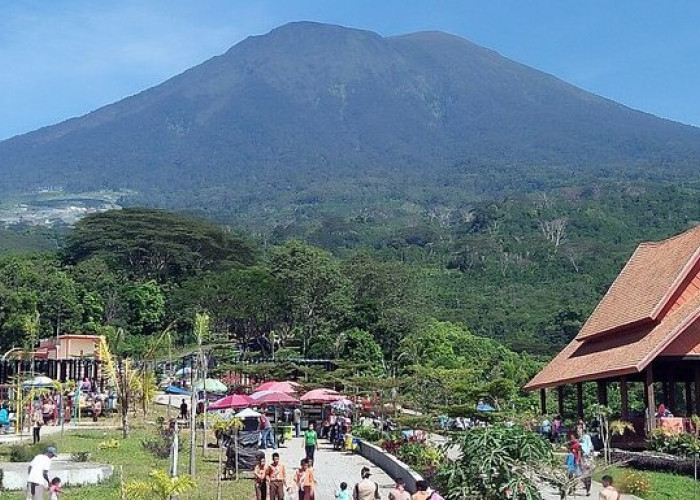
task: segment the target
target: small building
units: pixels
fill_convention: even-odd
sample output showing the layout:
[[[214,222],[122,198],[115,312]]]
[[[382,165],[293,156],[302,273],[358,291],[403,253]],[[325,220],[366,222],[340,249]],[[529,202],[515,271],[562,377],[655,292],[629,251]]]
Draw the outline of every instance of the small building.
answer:
[[[35,357],[39,359],[46,359],[59,361],[90,358],[91,359],[99,360],[99,349],[101,337],[97,335],[66,334],[53,338],[41,340],[39,346],[35,351]]]
[[[661,402],[677,416],[700,414],[700,225],[679,235],[659,242],[647,242],[640,244],[575,338],[539,373],[525,386],[526,390],[539,390],[543,414],[546,410],[547,389],[556,389],[559,399],[559,413],[563,414],[564,386],[571,385],[576,387],[578,416],[583,416],[583,384],[596,383],[599,403],[608,405],[608,386],[614,382],[620,393],[622,419],[631,420],[629,412],[629,384],[643,384],[645,415],[641,416],[648,431],[660,423],[655,416],[657,406]]]

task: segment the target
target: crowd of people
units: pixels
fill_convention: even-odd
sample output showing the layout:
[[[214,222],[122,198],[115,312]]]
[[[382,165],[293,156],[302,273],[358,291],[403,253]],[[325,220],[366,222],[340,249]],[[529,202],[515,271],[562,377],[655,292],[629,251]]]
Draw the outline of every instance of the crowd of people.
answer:
[[[316,500],[317,481],[313,458],[310,458],[308,441],[305,440],[307,456],[300,461],[299,469],[290,474],[285,464],[281,462],[279,453],[275,452],[271,457],[272,461],[268,464],[264,455],[261,455],[253,471],[256,500],[285,500],[285,491],[301,500]],[[343,481],[339,483],[335,496],[336,500],[381,500],[380,486],[371,478],[371,470],[367,467],[363,467],[360,472],[360,478],[350,491],[347,482]],[[418,481],[416,485],[416,492],[412,495],[406,490],[406,481],[402,478],[397,478],[393,487],[389,492],[388,500],[445,500],[437,491],[430,489],[426,481]]]
[[[69,423],[78,411],[89,414],[96,423],[99,418],[116,410],[117,398],[114,392],[100,392],[94,382],[86,378],[79,385],[79,393],[76,401],[76,393],[69,391],[62,392],[55,390],[47,390],[37,393],[36,397],[32,400],[26,409],[24,421],[32,430],[34,444],[41,441],[41,427],[59,425],[63,423]],[[8,404],[4,403],[0,412],[0,426],[8,429],[14,416],[8,410]]]
[[[317,429],[315,423],[310,423],[310,428],[317,437],[327,439],[335,447],[340,449],[343,445],[345,436],[349,433],[352,426],[352,419],[349,412],[339,412],[332,409],[326,413],[320,425]],[[277,449],[277,443],[273,423],[267,413],[267,408],[262,407],[258,423],[258,430],[260,434],[259,447],[264,450],[268,448]],[[285,424],[291,423],[295,437],[308,436],[309,430],[302,432],[302,413],[300,408],[296,407],[286,416],[291,422],[286,421]]]
[[[302,500],[316,500],[318,480],[314,466],[316,462],[320,439],[327,439],[332,445],[338,438],[350,433],[351,419],[345,412],[328,411],[318,427],[311,421],[305,430],[301,430],[301,411],[297,408],[291,415],[296,437],[300,439],[304,454],[297,468],[290,472],[277,451],[273,451],[270,463],[264,454],[259,455],[253,472],[256,500],[283,500],[286,492]],[[371,479],[371,470],[365,466],[361,471],[359,480],[350,488],[346,480],[339,482],[335,494],[336,500],[378,500],[382,498],[379,485]],[[443,500],[439,493],[429,488],[427,482],[419,481],[416,486],[416,491],[412,496],[407,489],[405,481],[399,477],[388,495],[388,500]],[[261,449],[266,449],[274,440],[269,420],[264,414],[259,417],[260,443]]]

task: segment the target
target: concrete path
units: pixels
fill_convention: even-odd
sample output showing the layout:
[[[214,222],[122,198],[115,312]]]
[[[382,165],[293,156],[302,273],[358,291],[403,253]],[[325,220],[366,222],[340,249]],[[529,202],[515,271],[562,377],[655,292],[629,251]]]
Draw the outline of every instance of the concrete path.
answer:
[[[576,491],[574,495],[570,495],[566,498],[569,500],[584,498],[590,498],[596,500],[599,498],[599,494],[602,489],[602,484],[594,482],[591,489],[590,496],[586,496],[585,491],[581,485]],[[543,500],[560,500],[559,493],[552,487],[543,487],[540,491],[542,494]],[[633,495],[624,494],[619,497],[623,500],[642,500]]]
[[[104,421],[94,423],[90,421],[79,423],[73,422],[64,425],[64,432],[79,430],[111,430],[117,428],[117,424],[110,424]],[[26,430],[21,434],[0,434],[0,444],[31,443],[33,438],[32,433]],[[62,433],[60,425],[53,426],[49,425],[41,427],[41,441],[46,443],[51,442],[50,436]]]
[[[589,498],[597,500],[599,498],[599,494],[603,487],[601,483],[593,482],[591,489],[590,496],[587,497],[582,484],[579,484],[574,494],[567,497],[570,500],[580,498]],[[558,489],[550,485],[542,485],[539,492],[542,494],[543,500],[560,500]],[[624,494],[619,497],[623,500],[642,500],[633,495]]]
[[[369,467],[372,473],[371,479],[379,485],[382,499],[388,498],[388,491],[394,484],[391,478],[379,468],[359,455],[340,451],[334,451],[331,445],[325,440],[320,440],[320,445],[316,452],[314,465],[316,478],[318,482],[316,496],[316,500],[333,500],[341,482],[347,482],[350,494],[355,485],[360,479],[360,472],[363,466]],[[280,459],[288,467],[288,474],[293,475],[299,465],[300,461],[305,455],[302,438],[295,438],[290,441],[288,440],[277,450],[280,454]],[[271,460],[272,451],[267,449],[267,461]]]

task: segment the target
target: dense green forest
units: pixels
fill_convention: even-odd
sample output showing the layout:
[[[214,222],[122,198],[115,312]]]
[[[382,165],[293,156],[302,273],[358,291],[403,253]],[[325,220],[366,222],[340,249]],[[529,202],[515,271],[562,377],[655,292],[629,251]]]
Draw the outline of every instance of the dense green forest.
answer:
[[[312,218],[301,216],[264,233],[239,224],[238,229],[197,218],[155,210],[134,208],[88,216],[73,227],[54,231],[33,229],[7,230],[12,237],[0,256],[0,347],[4,349],[28,343],[28,321],[40,314],[40,338],[67,332],[101,333],[120,340],[119,353],[139,356],[164,330],[170,331],[176,347],[186,347],[194,341],[192,320],[197,312],[207,311],[214,334],[229,340],[241,356],[302,356],[352,362],[370,373],[422,374],[420,379],[434,395],[448,389],[452,403],[480,394],[511,395],[554,353],[574,336],[639,241],[674,235],[700,220],[700,193],[683,187],[619,184],[574,188],[467,205],[405,205],[389,215],[389,209],[342,216],[332,213]]]

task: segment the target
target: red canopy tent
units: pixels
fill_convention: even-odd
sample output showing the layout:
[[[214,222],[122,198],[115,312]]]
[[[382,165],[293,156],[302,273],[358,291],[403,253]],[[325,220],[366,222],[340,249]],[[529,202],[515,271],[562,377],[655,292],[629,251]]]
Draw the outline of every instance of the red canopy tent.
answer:
[[[298,400],[287,393],[265,390],[254,393],[250,396],[252,400],[252,404],[257,405],[291,405],[298,404]]]
[[[299,386],[296,382],[288,381],[268,381],[258,386],[255,390],[256,392],[263,391],[282,392],[280,393],[291,394],[296,393]]]
[[[343,396],[335,391],[330,389],[321,388],[312,390],[303,395],[300,399],[302,402],[309,403],[331,403],[345,398]]]
[[[247,408],[254,402],[249,396],[241,394],[233,394],[235,395],[230,395],[216,401],[208,406],[208,410],[222,410],[232,408],[238,409],[239,408]]]

